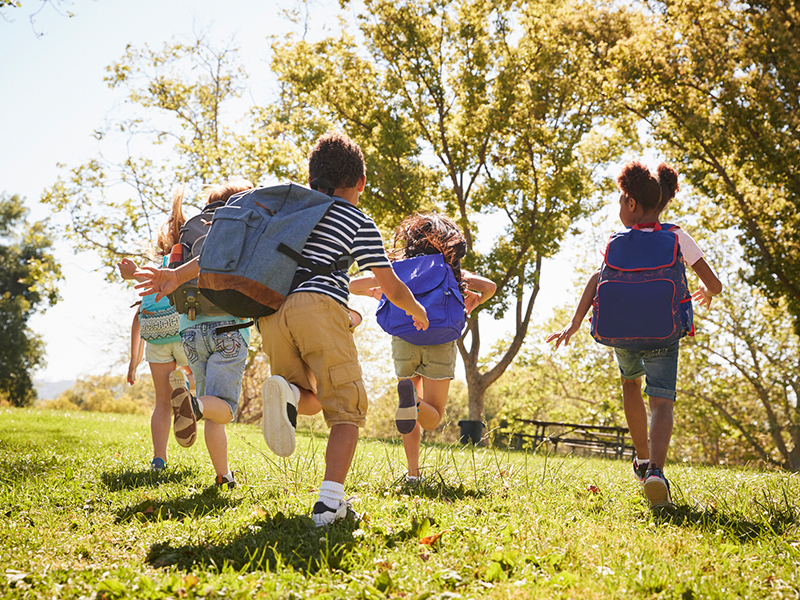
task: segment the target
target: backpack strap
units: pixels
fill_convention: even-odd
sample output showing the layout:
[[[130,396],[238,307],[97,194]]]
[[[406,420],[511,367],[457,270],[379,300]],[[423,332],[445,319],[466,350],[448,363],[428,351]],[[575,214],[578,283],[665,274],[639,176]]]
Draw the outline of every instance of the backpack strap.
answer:
[[[347,271],[354,262],[353,256],[349,254],[340,256],[331,266],[317,264],[312,261],[285,244],[281,242],[278,247],[278,251],[288,256],[300,265],[312,272],[315,275],[330,275],[336,271]]]
[[[215,334],[217,335],[228,332],[248,328],[256,323],[253,319],[245,323],[231,325],[218,327],[215,330]]]

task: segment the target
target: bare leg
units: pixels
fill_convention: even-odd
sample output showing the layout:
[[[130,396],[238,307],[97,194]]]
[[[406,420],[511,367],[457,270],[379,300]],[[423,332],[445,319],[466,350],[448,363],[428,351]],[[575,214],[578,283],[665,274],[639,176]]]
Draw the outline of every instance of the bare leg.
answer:
[[[418,407],[417,424],[412,432],[402,435],[403,444],[408,466],[408,475],[416,477],[420,476],[419,463],[420,446],[422,429],[429,430],[435,429],[440,422],[443,415],[451,380],[431,380],[417,376],[412,379],[416,389],[419,403]]]
[[[344,484],[355,453],[359,434],[358,427],[352,424],[340,423],[332,426],[330,432],[326,450],[326,467],[324,480]]]
[[[633,380],[621,378],[623,395],[623,405],[630,434],[638,458],[644,460],[650,459],[650,451],[648,437],[648,430],[647,413],[642,396],[641,383],[641,377]]]
[[[229,471],[227,451],[227,436],[224,424],[220,424],[210,420],[206,420],[204,424],[204,436],[207,447],[216,475],[226,475]]]
[[[670,399],[650,396],[649,403],[651,411],[650,430],[650,464],[663,469],[664,467],[671,438],[673,427],[673,421],[674,401]]]
[[[163,459],[166,463],[167,457],[167,445],[171,427],[172,417],[171,396],[172,390],[169,380],[169,376],[176,367],[176,363],[173,361],[168,363],[148,363],[151,371],[155,393],[155,406],[151,418],[151,433],[153,444],[154,456]]]

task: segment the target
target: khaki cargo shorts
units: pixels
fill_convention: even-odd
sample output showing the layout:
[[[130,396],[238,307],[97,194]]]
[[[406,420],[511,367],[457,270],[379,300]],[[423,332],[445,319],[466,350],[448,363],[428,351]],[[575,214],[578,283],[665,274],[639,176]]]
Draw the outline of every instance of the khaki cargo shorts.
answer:
[[[282,376],[295,385],[315,392],[322,406],[324,419],[329,427],[341,423],[364,427],[368,401],[351,327],[351,315],[348,309],[332,298],[322,294],[298,292],[290,295],[276,313],[259,319],[259,327],[262,337],[262,348],[269,358],[272,374]]]

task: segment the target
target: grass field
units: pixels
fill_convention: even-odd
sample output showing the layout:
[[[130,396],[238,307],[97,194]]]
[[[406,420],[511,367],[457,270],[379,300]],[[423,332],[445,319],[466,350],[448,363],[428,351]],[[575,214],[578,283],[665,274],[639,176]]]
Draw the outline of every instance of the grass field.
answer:
[[[627,462],[542,455],[458,446],[427,446],[427,483],[413,490],[403,486],[402,447],[394,440],[362,440],[346,487],[363,519],[317,530],[308,516],[322,476],[326,431],[298,435],[298,449],[288,461],[269,454],[256,426],[229,426],[230,458],[241,487],[225,492],[211,485],[213,473],[202,439],[188,451],[170,442],[170,469],[159,477],[149,474],[149,421],[146,417],[95,413],[0,409],[0,457],[3,463],[0,491],[1,598],[668,598],[800,598],[800,474],[668,464],[676,508],[670,512],[650,513]]]

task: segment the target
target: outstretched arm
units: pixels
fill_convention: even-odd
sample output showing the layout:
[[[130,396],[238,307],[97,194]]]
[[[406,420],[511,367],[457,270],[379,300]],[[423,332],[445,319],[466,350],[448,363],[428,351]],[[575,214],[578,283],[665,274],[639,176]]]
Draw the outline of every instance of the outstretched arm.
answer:
[[[465,296],[465,307],[468,315],[478,306],[482,304],[492,297],[496,290],[496,284],[492,281],[479,275],[462,270],[462,279],[467,285],[467,290]]]
[[[199,258],[196,258],[174,269],[146,267],[136,271],[133,275],[142,282],[133,287],[141,290],[139,295],[143,296],[156,293],[155,301],[158,301],[167,295],[175,291],[181,284],[185,283],[198,276],[199,272]]]
[[[418,330],[426,330],[429,324],[426,309],[416,300],[411,292],[406,285],[397,276],[391,267],[376,268],[372,268],[372,273],[387,299],[393,304],[404,311],[413,318],[415,326]]]
[[[370,296],[380,301],[383,292],[374,275],[367,275],[351,280],[349,286],[349,291],[354,294],[359,295]]]
[[[692,299],[702,306],[710,307],[712,297],[719,294],[722,290],[722,284],[703,257],[691,265],[692,268],[700,280],[699,290],[692,295]]]
[[[565,346],[568,344],[569,340],[579,329],[588,312],[591,307],[597,286],[600,271],[599,269],[592,274],[586,285],[570,322],[567,327],[558,332],[554,332],[548,335],[546,342],[556,341],[556,350],[563,341]]]

